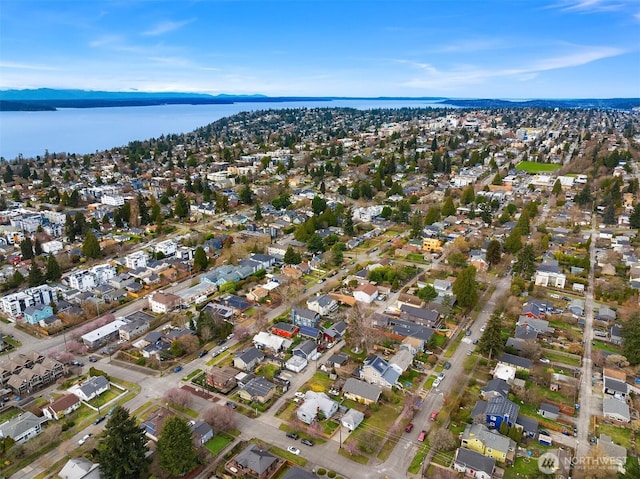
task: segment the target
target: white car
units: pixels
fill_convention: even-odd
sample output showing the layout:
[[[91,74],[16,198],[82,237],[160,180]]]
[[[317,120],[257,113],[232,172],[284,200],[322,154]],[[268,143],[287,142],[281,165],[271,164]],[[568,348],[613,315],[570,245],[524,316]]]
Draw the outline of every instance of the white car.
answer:
[[[91,436],[91,434],[87,434],[81,438],[78,442],[79,445],[83,445]]]
[[[445,373],[439,373],[437,377],[438,380],[442,381],[445,377]]]
[[[540,362],[543,363],[547,364],[551,362],[550,361],[548,358],[541,357],[543,358],[540,358]]]
[[[299,398],[303,398],[305,397],[304,393],[303,393],[299,391],[295,393],[295,397]]]
[[[295,455],[299,455],[301,450],[296,447],[292,446],[288,446],[287,449],[287,451]]]
[[[441,380],[439,379],[435,379],[432,385],[432,388],[437,388],[440,384]]]

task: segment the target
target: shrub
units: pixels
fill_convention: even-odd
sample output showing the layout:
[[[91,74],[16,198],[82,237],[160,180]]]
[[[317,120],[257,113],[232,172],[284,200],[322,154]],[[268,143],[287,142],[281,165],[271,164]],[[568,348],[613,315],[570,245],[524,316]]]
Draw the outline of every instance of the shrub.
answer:
[[[325,475],[327,471],[323,468],[321,468],[316,471],[317,475],[321,475],[321,476]]]
[[[335,478],[336,474],[336,472],[332,470],[330,470],[327,474],[328,477],[331,478]]]

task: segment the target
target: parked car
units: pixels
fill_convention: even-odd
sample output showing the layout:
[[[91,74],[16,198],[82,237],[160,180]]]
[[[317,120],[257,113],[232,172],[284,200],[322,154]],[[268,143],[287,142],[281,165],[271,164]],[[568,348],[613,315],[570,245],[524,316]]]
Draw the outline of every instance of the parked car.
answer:
[[[287,449],[287,451],[295,455],[299,455],[301,450],[296,447],[292,446],[288,446]]]
[[[444,369],[446,370],[450,369],[451,365],[451,363],[450,362],[446,362],[444,365]]]
[[[198,357],[199,358],[203,358],[201,357],[207,356],[205,355],[209,352],[207,350],[203,350],[199,352]]]
[[[422,430],[419,435],[417,439],[419,442],[423,442],[425,440],[427,433],[427,431],[426,430]]]
[[[82,437],[78,442],[79,445],[82,445],[93,435],[90,433]]]
[[[303,393],[299,391],[298,390],[295,394],[295,397],[302,398],[306,397],[305,396],[304,393]]]
[[[445,377],[445,373],[439,373],[437,377],[437,380],[438,378],[441,382]]]
[[[286,436],[294,440],[298,440],[299,439],[299,435],[293,432],[290,432],[286,433]]]
[[[542,357],[541,356],[540,361],[541,363],[545,363],[546,364],[550,363],[550,360],[548,358]]]
[[[469,349],[466,354],[469,356],[473,354],[473,350]]]
[[[98,360],[99,359],[94,356],[89,356],[88,358],[89,362],[90,362],[94,363],[98,361]]]
[[[477,337],[476,339],[474,339],[472,343],[475,345],[478,344],[479,341]]]
[[[183,370],[182,366],[177,366],[176,367],[175,366],[173,370],[176,374],[177,373]]]
[[[308,446],[314,446],[315,443],[311,440],[305,438],[301,440],[301,443]]]
[[[440,379],[438,379],[436,378],[432,384],[432,388],[437,388],[440,384],[441,383]]]
[[[405,428],[405,432],[409,433],[410,432],[411,432],[414,427],[414,425],[413,423],[409,423]]]
[[[94,424],[98,424],[105,420],[106,418],[106,416],[99,416],[94,422]]]
[[[226,404],[226,406],[233,408],[231,409],[235,409],[237,408],[237,404],[235,402],[231,401],[227,401]]]

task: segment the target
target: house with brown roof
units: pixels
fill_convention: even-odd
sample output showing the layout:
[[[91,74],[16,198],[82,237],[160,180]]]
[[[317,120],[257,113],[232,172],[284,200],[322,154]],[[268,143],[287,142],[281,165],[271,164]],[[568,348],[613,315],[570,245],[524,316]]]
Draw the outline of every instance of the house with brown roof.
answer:
[[[237,381],[235,376],[240,372],[239,370],[229,366],[222,367],[213,367],[208,371],[206,379],[208,384],[226,394],[237,386]]]
[[[378,294],[378,290],[376,286],[369,283],[365,283],[355,288],[353,292],[353,296],[357,301],[362,302],[369,304],[373,302],[377,298]]]
[[[247,476],[254,477],[258,479],[265,479],[271,476],[278,468],[280,464],[277,458],[267,451],[254,444],[250,444],[226,465],[226,470],[239,477],[243,477]]]
[[[45,407],[43,409],[43,414],[48,418],[58,420],[69,414],[79,408],[82,404],[79,398],[73,394],[66,394],[55,400]]]
[[[166,313],[172,310],[178,306],[181,302],[181,298],[175,294],[169,293],[158,292],[149,298],[149,306],[151,310],[155,313],[162,314]]]

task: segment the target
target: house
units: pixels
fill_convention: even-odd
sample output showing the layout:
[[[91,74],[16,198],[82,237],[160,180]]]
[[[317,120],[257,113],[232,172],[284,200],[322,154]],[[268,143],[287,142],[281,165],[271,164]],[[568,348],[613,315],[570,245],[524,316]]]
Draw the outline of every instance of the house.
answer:
[[[169,293],[157,292],[152,295],[149,299],[149,306],[151,310],[155,313],[160,314],[164,314],[169,312],[179,306],[181,302],[181,298],[175,294]]]
[[[461,446],[492,458],[501,463],[513,463],[516,450],[516,442],[512,439],[489,429],[484,424],[472,424],[467,425],[461,437]]]
[[[81,401],[89,401],[110,389],[110,382],[103,376],[94,376],[82,383],[69,389],[69,391],[77,396]]]
[[[603,416],[607,418],[626,423],[629,423],[631,420],[630,410],[627,403],[614,398],[606,397],[603,400]]]
[[[519,406],[506,398],[500,397],[494,397],[485,402],[479,400],[474,409],[473,414],[483,416],[484,422],[491,428],[498,429],[499,431],[502,422],[506,422],[510,427],[515,424],[519,413]]]
[[[498,362],[498,364],[515,367],[516,370],[529,371],[533,365],[533,361],[529,359],[507,353],[503,353]]]
[[[343,395],[347,398],[366,405],[369,405],[373,403],[377,403],[382,392],[382,388],[354,378],[348,378],[342,388]]]
[[[304,308],[297,308],[293,307],[291,311],[291,322],[295,325],[302,327],[304,326],[308,327],[315,328],[320,320],[320,314],[314,311]]]
[[[270,292],[270,291],[265,288],[261,286],[258,286],[246,295],[247,299],[254,302],[259,302],[269,296]]]
[[[422,244],[422,251],[434,253],[432,252],[440,252],[442,249],[442,240],[435,238],[428,237],[423,239]]]
[[[9,437],[19,444],[23,443],[32,438],[38,435],[42,432],[42,424],[48,420],[45,418],[40,418],[29,412],[24,412],[1,424],[0,425],[0,438]]]
[[[401,348],[388,360],[389,364],[399,370],[403,373],[412,365],[414,357],[408,348]]]
[[[121,340],[128,341],[145,333],[149,329],[150,325],[150,321],[146,319],[137,319],[122,326],[119,330],[119,336]]]
[[[267,451],[254,444],[250,444],[241,452],[227,464],[226,469],[235,474],[242,476],[250,476],[259,479],[265,479],[271,476],[278,469],[279,465],[277,458]]]
[[[317,312],[321,316],[326,316],[337,311],[338,309],[338,304],[336,300],[326,294],[315,296],[308,298],[306,303],[309,310]]]
[[[534,280],[536,285],[547,287],[564,288],[566,281],[566,275],[560,271],[558,265],[551,262],[544,263],[539,266],[535,273]]]
[[[463,448],[457,448],[453,464],[453,468],[458,472],[462,472],[466,475],[470,475],[476,479],[491,479],[495,470],[495,459],[491,458],[472,450]]]
[[[400,316],[402,320],[408,321],[423,326],[432,327],[437,327],[440,323],[440,313],[435,309],[420,308],[404,304],[400,308]]]
[[[320,393],[312,391],[306,391],[303,404],[297,409],[296,414],[299,420],[307,424],[311,424],[317,417],[318,413],[320,413],[327,419],[331,418],[338,410],[338,403],[330,398],[324,393]]]
[[[510,390],[510,386],[505,380],[501,379],[490,379],[481,391],[481,397],[486,400],[487,400],[493,397],[500,397],[507,398]]]
[[[628,453],[625,447],[618,445],[613,442],[611,437],[605,434],[601,433],[598,440],[598,444],[602,450],[603,456],[609,458],[612,462],[611,466],[615,466],[617,472],[621,474],[625,474],[625,467]]]
[[[560,408],[556,405],[544,402],[541,402],[537,412],[540,415],[544,417],[555,421],[558,417],[560,413]]]
[[[264,355],[258,348],[254,347],[250,347],[237,354],[234,360],[233,365],[240,370],[249,372],[255,369],[258,364],[264,360]]]
[[[322,335],[324,340],[328,342],[335,343],[342,339],[346,333],[347,327],[347,323],[342,320],[333,324],[328,328],[324,329]]]
[[[292,341],[281,336],[280,336],[262,331],[255,335],[252,341],[255,346],[259,349],[264,350],[270,350],[276,353],[287,349],[292,345]]]
[[[368,304],[372,303],[378,296],[378,290],[376,286],[369,283],[365,283],[355,288],[353,292],[353,296],[356,301],[362,302]]]
[[[44,416],[51,420],[52,419],[59,420],[65,416],[78,409],[81,405],[80,399],[74,394],[65,394],[43,408],[43,412]]]
[[[361,379],[371,384],[375,384],[387,388],[395,386],[402,372],[402,371],[395,367],[379,356],[373,356],[365,359],[364,363],[360,371],[360,379]]]
[[[272,333],[276,335],[280,336],[284,338],[290,339],[298,333],[300,329],[300,327],[294,324],[281,322],[277,322],[272,328]]]
[[[308,361],[315,359],[318,354],[317,345],[314,341],[310,340],[306,340],[295,347],[292,351],[293,355],[299,356]]]
[[[341,420],[341,424],[351,432],[355,430],[362,422],[366,416],[362,412],[352,408],[347,411],[343,416]]]
[[[453,284],[450,280],[435,279],[433,285],[434,289],[435,289],[439,296],[449,296],[453,295],[452,287],[453,289]]]
[[[51,305],[37,304],[27,307],[24,311],[24,318],[29,324],[34,325],[39,323],[40,321],[53,316],[53,309]]]
[[[285,364],[285,368],[291,371],[298,373],[302,371],[308,364],[308,360],[300,356],[294,355],[287,360]]]
[[[236,387],[237,383],[235,376],[239,371],[236,369],[229,366],[225,366],[223,367],[212,367],[207,374],[207,384],[214,387],[222,392],[226,394]]]
[[[618,345],[622,345],[623,341],[622,330],[621,326],[615,325],[610,328],[610,330],[609,341],[613,344]]]
[[[307,471],[296,466],[292,466],[294,467],[289,468],[285,475],[282,479],[317,479],[317,475],[313,472]]]
[[[628,395],[628,385],[624,382],[608,377],[604,377],[603,386],[603,393],[606,395],[612,396],[617,399],[622,400],[626,400]]]
[[[568,307],[572,314],[579,316],[583,316],[585,311],[585,301],[582,299],[573,299],[570,303]]]
[[[212,439],[214,434],[213,430],[210,425],[200,419],[199,421],[192,421],[190,422],[193,441],[196,447],[204,446],[208,441]]]
[[[600,321],[609,322],[615,321],[617,317],[616,312],[610,308],[606,306],[603,306],[599,308],[599,310],[596,319]]]
[[[276,385],[270,381],[262,377],[255,377],[248,382],[239,392],[239,396],[245,401],[256,402],[263,404],[272,398],[276,391]]]
[[[58,474],[61,479],[100,479],[102,477],[99,464],[94,463],[83,457],[69,459]]]
[[[339,352],[341,353],[332,354],[328,359],[326,365],[330,368],[335,368],[337,369],[346,364],[349,358],[345,353]]]

